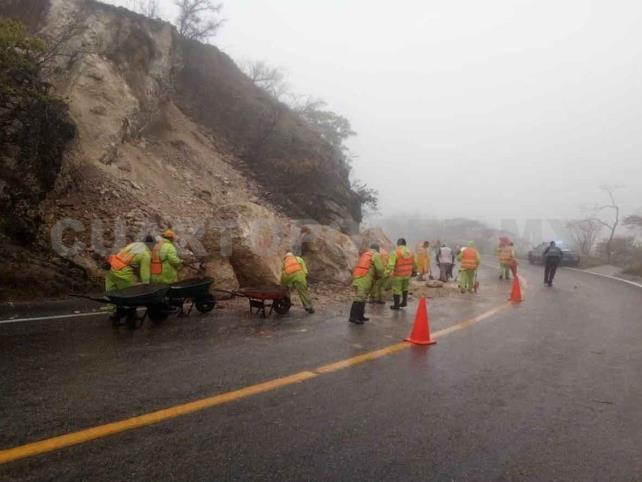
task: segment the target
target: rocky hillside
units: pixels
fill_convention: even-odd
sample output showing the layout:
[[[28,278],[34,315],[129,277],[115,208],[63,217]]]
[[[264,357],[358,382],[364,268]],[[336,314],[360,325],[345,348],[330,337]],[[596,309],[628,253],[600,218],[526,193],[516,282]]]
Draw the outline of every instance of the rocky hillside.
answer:
[[[61,116],[55,123],[39,105],[16,107],[15,99],[2,98],[0,117],[4,131],[1,182],[11,187],[6,192],[21,192],[21,210],[31,213],[26,217],[15,208],[17,196],[2,206],[4,221],[11,211],[21,220],[2,223],[3,249],[15,244],[14,256],[23,266],[3,296],[41,278],[35,291],[52,294],[68,291],[70,278],[78,279],[77,265],[91,278],[102,256],[120,242],[153,228],[198,225],[213,217],[221,206],[251,201],[281,218],[306,219],[324,224],[334,224],[345,232],[355,232],[361,219],[361,201],[348,182],[349,168],[333,155],[332,147],[292,111],[255,86],[227,56],[215,47],[181,39],[172,25],[91,0],[0,0],[0,16],[19,20],[49,45],[41,74],[50,86],[51,99],[58,97],[68,103],[68,114],[60,101]],[[51,249],[52,235],[62,232],[63,245],[78,241],[80,248],[63,254],[73,262],[67,266]],[[41,274],[55,271],[56,281]],[[29,183],[28,189],[14,187],[23,181]],[[61,219],[74,220],[66,225],[60,226]],[[29,256],[36,251],[43,256]]]

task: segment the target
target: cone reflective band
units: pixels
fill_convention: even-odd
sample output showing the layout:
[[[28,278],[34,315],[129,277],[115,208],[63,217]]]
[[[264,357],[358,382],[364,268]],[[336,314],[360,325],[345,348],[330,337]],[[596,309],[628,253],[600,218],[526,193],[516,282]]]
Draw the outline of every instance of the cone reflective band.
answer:
[[[412,332],[409,337],[404,339],[404,341],[420,345],[428,345],[435,344],[437,341],[431,338],[427,305],[425,297],[421,297],[418,304],[416,315]]]

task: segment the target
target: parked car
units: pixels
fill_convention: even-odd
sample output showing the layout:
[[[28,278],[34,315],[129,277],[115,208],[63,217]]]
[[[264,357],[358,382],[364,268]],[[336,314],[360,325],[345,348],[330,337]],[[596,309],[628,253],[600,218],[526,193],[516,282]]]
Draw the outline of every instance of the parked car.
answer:
[[[562,252],[562,256],[561,265],[566,266],[577,266],[580,261],[580,257],[574,250],[562,243],[556,243]],[[543,254],[545,249],[551,244],[547,242],[544,242],[534,248],[528,253],[528,257],[530,264],[544,264],[544,258]]]

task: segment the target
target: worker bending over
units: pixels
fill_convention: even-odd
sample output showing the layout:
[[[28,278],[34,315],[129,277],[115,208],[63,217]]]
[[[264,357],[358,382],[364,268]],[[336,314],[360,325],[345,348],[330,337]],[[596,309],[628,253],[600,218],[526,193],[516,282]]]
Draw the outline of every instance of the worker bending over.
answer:
[[[393,304],[390,308],[394,310],[398,310],[403,307],[407,306],[408,293],[411,276],[416,267],[413,255],[406,245],[406,239],[400,238],[397,242],[397,247],[390,255],[385,275],[389,277],[392,273]]]
[[[460,261],[460,289],[462,293],[468,292],[472,293],[474,290],[476,272],[480,264],[481,259],[475,245],[474,241],[470,241],[467,247],[463,248],[463,249],[458,256],[458,260]]]
[[[178,281],[178,270],[181,264],[181,260],[178,256],[174,243],[176,237],[174,232],[170,229],[166,229],[163,233],[161,237],[152,250],[151,255],[151,262],[150,266],[152,282],[157,283],[171,284]]]
[[[304,260],[300,257],[296,256],[291,252],[285,254],[282,264],[281,285],[291,290],[294,289],[297,291],[305,310],[309,313],[314,313],[314,309],[309,294],[307,280],[308,270]]]
[[[114,290],[126,288],[136,283],[136,273],[138,276],[138,280],[142,283],[150,283],[150,273],[151,251],[154,245],[154,240],[151,235],[147,235],[143,242],[135,242],[128,245],[116,254],[112,255],[108,258],[109,270],[106,274],[105,279],[105,290],[108,292]]]
[[[367,296],[370,293],[375,280],[384,278],[384,266],[379,251],[379,245],[373,243],[368,250],[361,255],[352,273],[352,285],[354,289],[354,300],[351,307],[350,313],[349,322],[357,324],[362,324],[369,319],[365,317],[365,307]]]

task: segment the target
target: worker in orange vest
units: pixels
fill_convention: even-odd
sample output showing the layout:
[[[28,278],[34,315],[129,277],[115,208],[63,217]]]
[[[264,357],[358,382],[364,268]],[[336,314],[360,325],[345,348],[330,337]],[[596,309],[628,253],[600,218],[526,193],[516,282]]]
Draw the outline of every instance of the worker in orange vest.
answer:
[[[460,262],[460,289],[463,294],[467,291],[471,293],[474,291],[475,275],[481,261],[479,253],[475,247],[474,241],[470,241],[467,247],[462,249],[457,258]]]
[[[416,278],[420,281],[424,281],[426,276],[429,275],[431,267],[431,260],[429,248],[430,248],[430,244],[428,241],[424,241],[423,243],[418,246],[416,254],[416,259],[418,278]]]
[[[151,255],[151,282],[156,283],[171,284],[178,281],[178,270],[181,265],[181,261],[178,256],[176,248],[174,244],[176,236],[172,229],[166,229],[163,233],[161,237],[152,250]]]
[[[282,264],[281,285],[287,288],[296,290],[306,311],[311,314],[315,312],[309,293],[307,282],[308,269],[303,258],[296,256],[291,252],[285,254]]]
[[[499,278],[500,280],[504,279],[509,280],[510,278],[511,265],[514,263],[515,258],[515,254],[513,244],[512,242],[501,246],[498,249],[498,254],[500,266],[500,273]]]
[[[350,313],[349,322],[357,324],[362,324],[370,319],[365,317],[365,306],[367,297],[371,290],[375,279],[383,278],[384,268],[379,251],[379,245],[373,242],[368,250],[362,253],[352,273],[352,285],[354,289],[354,300],[351,307]]]
[[[388,265],[386,269],[385,276],[392,276],[393,304],[390,308],[396,310],[407,306],[408,293],[411,277],[416,268],[415,258],[408,248],[405,238],[400,238],[397,242],[397,248],[390,254]]]
[[[384,268],[384,272],[382,272],[381,277],[376,278],[373,283],[372,288],[370,294],[370,303],[381,304],[385,304],[384,297],[384,291],[390,289],[389,283],[390,279],[385,276],[385,267],[387,266],[389,259],[389,255],[388,251],[381,247],[379,249],[379,253],[381,260],[382,265]]]

